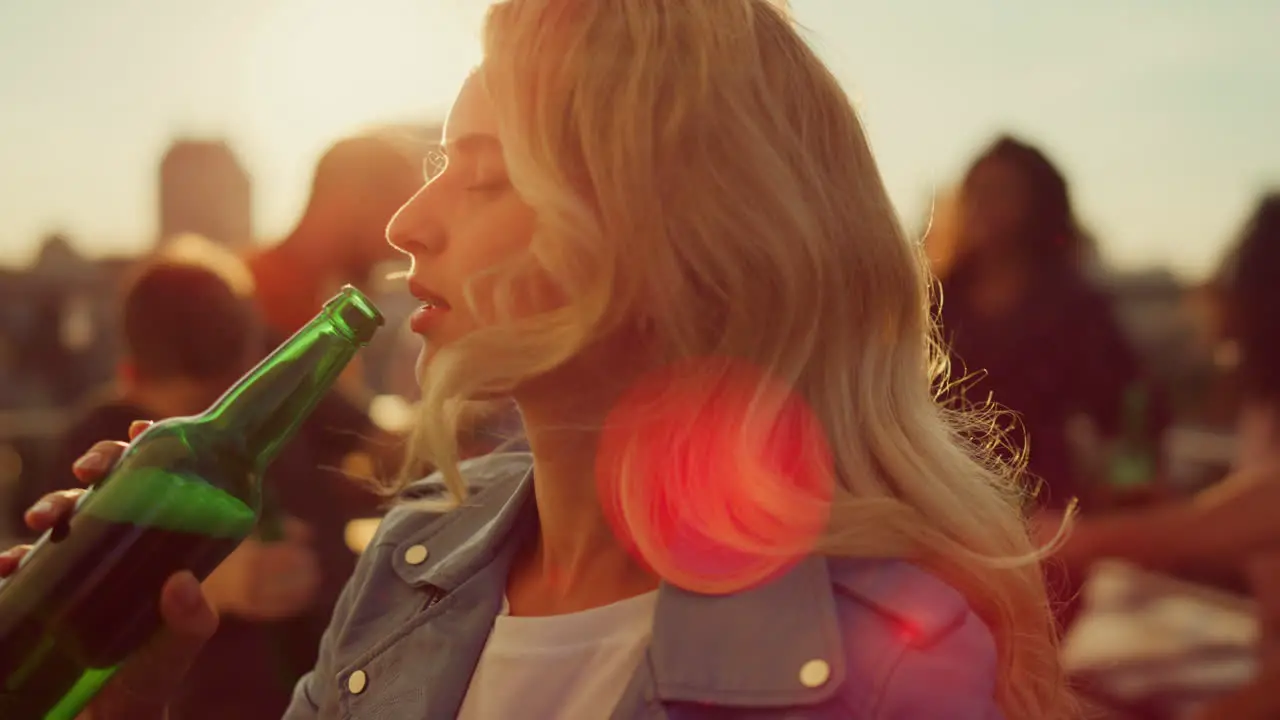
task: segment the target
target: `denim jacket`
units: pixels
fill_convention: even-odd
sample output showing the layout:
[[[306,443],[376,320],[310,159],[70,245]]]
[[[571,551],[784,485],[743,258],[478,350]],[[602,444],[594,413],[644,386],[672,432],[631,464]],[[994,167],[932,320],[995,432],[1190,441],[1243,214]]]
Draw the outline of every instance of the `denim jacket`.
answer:
[[[769,583],[731,595],[705,596],[664,584],[659,591],[651,642],[611,718],[618,720],[700,718],[861,718],[889,720],[1001,720],[994,696],[997,667],[993,637],[956,590],[912,565],[896,560],[839,559],[811,556]],[[534,536],[537,520],[531,491],[531,457],[526,454],[499,454],[468,461],[462,469],[469,483],[481,489],[463,507],[442,515],[407,502],[388,513],[342,594],[321,644],[316,667],[299,682],[284,720],[435,720],[455,717],[503,599],[509,567],[516,549]],[[442,493],[440,479],[433,476],[409,489],[419,498]]]

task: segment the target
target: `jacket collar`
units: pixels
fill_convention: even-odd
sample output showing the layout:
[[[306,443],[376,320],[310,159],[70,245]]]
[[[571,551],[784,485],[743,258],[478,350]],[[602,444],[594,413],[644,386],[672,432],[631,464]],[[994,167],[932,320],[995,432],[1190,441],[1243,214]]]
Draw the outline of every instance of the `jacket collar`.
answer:
[[[656,695],[662,700],[735,706],[772,707],[816,704],[832,697],[845,678],[846,662],[827,560],[809,556],[773,581],[731,595],[700,595],[663,582],[660,587],[646,672],[651,674]],[[473,496],[466,505],[398,542],[392,561],[400,578],[414,586],[431,586],[448,593],[501,557],[512,557],[511,544],[528,542],[536,531],[537,520],[531,468],[493,484]],[[414,565],[409,550],[419,545],[429,549],[426,560]]]
[[[461,507],[405,537],[387,539],[397,546],[392,563],[401,579],[416,587],[429,585],[449,593],[484,568],[509,545],[526,541],[536,529],[536,509],[533,502],[531,461],[511,464],[505,476],[473,493]],[[410,549],[422,546],[429,552],[424,560],[416,563]],[[492,456],[496,459],[505,459],[512,456]]]
[[[778,707],[816,704],[832,697],[845,678],[846,664],[833,591],[825,559],[811,556],[770,582],[729,595],[699,595],[665,583],[660,590],[650,653],[657,694],[663,700],[757,707]]]

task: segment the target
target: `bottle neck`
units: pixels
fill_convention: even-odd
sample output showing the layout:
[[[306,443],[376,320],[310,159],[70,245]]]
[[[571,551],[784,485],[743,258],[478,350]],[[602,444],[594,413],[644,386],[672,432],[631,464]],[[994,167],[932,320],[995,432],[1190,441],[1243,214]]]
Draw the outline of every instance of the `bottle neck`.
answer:
[[[296,433],[305,418],[330,389],[359,347],[348,335],[340,332],[323,313],[300,330],[227,391],[201,418],[229,436],[239,438],[247,461],[261,472]]]

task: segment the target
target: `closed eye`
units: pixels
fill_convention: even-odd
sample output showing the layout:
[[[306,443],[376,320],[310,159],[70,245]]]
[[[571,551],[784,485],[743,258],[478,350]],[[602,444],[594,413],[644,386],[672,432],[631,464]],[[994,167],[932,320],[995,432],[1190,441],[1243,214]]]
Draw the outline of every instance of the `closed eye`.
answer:
[[[465,188],[468,192],[484,194],[500,193],[510,187],[510,180],[504,177],[492,180],[480,181],[468,186]]]

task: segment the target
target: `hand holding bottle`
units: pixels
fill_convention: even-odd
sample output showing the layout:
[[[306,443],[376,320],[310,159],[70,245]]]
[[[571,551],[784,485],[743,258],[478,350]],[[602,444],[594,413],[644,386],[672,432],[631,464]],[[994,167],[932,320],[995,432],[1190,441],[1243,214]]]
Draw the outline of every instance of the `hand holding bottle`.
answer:
[[[267,543],[254,538],[246,539],[203,583],[204,599],[220,613],[232,614],[251,620],[272,620],[297,616],[314,601],[320,582],[319,560],[310,545],[311,531],[303,522],[287,517],[283,524],[283,539]],[[71,489],[46,495],[28,510],[24,518],[27,525],[33,532],[42,533],[55,525],[70,513],[85,489]],[[106,441],[96,444],[77,461],[72,471],[81,482],[90,484],[105,476],[124,450],[126,443]],[[9,575],[30,548],[23,544],[0,554],[0,578]],[[129,433],[132,439],[152,424],[139,420],[130,426]]]
[[[74,720],[83,709],[128,706],[130,711],[104,717],[143,718],[162,707],[195,651],[216,627],[216,613],[192,576],[204,580],[252,534],[259,521],[262,479],[271,463],[359,349],[365,345],[384,320],[372,303],[355,288],[346,287],[306,325],[247,373],[202,414],[169,418],[145,430],[136,424],[127,450],[119,443],[98,443],[73,469],[82,481],[99,480],[88,493],[56,492],[30,510],[28,522],[48,529],[22,559],[21,568],[0,584],[0,716]],[[157,651],[163,665],[162,682],[150,677],[144,687],[128,681],[138,665],[153,670]],[[247,565],[257,572],[277,572],[281,564],[306,553],[294,553],[263,562],[260,555]],[[139,704],[137,692],[122,693],[116,686],[147,688],[146,704]],[[116,705],[100,705],[95,698],[109,687]],[[285,581],[306,591],[306,571]],[[7,554],[4,568],[12,573],[21,550]],[[110,682],[123,671],[126,682]]]
[[[170,576],[162,589],[159,606],[164,628],[145,647],[131,657],[80,716],[86,720],[143,720],[164,718],[166,705],[200,650],[217,629],[218,616],[203,592],[200,584],[190,572],[183,571]],[[66,490],[47,495],[27,512],[25,522],[34,531],[43,532],[70,513],[83,490]],[[104,442],[96,445],[77,462],[74,472],[82,482],[92,482],[105,475],[123,451],[124,443]],[[0,578],[11,575],[30,546],[18,546],[0,554]],[[130,436],[134,437],[147,427],[149,423],[135,423],[130,429]]]

